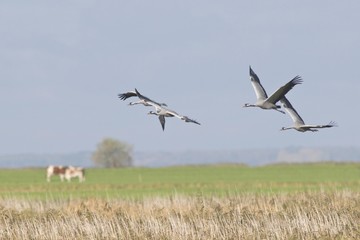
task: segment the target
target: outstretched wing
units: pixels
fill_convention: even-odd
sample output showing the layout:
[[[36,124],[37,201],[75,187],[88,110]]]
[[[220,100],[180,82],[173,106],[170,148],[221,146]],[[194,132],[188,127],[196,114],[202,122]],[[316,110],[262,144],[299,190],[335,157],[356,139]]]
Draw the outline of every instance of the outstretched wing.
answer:
[[[336,127],[338,126],[336,122],[331,121],[329,124],[323,125],[306,125],[307,127],[314,128],[325,128]]]
[[[283,106],[288,113],[292,119],[294,123],[297,123],[303,125],[305,124],[303,120],[300,115],[299,115],[295,109],[291,104],[286,97],[284,97],[280,100],[283,105]]]
[[[266,92],[262,85],[261,85],[260,81],[258,77],[252,69],[250,65],[249,70],[250,68],[250,77],[251,83],[253,87],[256,94],[257,100],[264,100],[268,97]]]
[[[276,103],[286,95],[295,85],[300,84],[303,82],[301,77],[300,76],[296,76],[290,81],[288,83],[281,87],[270,96],[267,101],[272,103],[274,104]]]
[[[174,111],[169,109],[167,109],[167,115],[169,116],[176,117],[186,122],[190,122],[200,125],[200,123],[194,120],[189,118],[189,117],[181,115]]]
[[[159,103],[139,93],[137,89],[135,87],[135,92],[140,99],[151,105],[155,107],[158,106],[167,106],[167,105],[163,103]]]
[[[118,96],[121,100],[125,100],[131,97],[137,96],[136,92],[132,91],[124,93],[121,94],[118,94]]]
[[[165,127],[165,116],[163,115],[159,115],[159,117],[158,117],[162,127],[163,131],[164,131]]]
[[[183,116],[182,119],[183,120],[186,122],[191,122],[196,124],[201,125],[200,123],[194,120],[187,117],[188,116]]]

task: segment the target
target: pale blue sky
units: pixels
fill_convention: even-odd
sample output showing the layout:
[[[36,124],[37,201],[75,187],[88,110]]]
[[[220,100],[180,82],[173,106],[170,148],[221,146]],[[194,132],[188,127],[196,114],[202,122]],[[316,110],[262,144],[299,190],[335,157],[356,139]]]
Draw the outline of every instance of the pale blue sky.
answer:
[[[43,1],[8,1],[0,2],[0,104],[1,114],[0,137],[0,154],[29,153],[59,153],[95,149],[97,143],[107,136],[134,144],[135,150],[160,150],[164,151],[185,150],[269,148],[280,148],[290,146],[360,146],[360,108],[353,104],[360,89],[360,1],[354,1],[215,1]],[[307,124],[325,124],[333,120],[339,124],[338,128],[324,129],[316,133],[301,133],[294,131],[279,132],[280,127],[292,125],[290,117],[277,112],[241,107],[245,102],[255,103],[255,95],[249,80],[249,64],[253,67],[269,94],[298,74],[302,75],[304,83],[294,88],[287,96]],[[117,98],[117,94],[136,88],[146,96],[168,104],[169,108],[200,121],[201,126],[183,122],[178,119],[167,119],[166,129],[164,133],[157,118],[146,114],[151,109],[140,106],[129,107]]]

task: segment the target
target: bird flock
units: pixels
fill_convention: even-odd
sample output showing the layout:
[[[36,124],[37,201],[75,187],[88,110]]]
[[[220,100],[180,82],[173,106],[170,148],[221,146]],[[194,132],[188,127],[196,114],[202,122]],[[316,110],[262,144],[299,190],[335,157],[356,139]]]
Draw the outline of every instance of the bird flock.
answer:
[[[285,95],[295,86],[304,82],[300,76],[296,76],[287,83],[276,90],[272,95],[268,96],[263,86],[262,86],[259,78],[250,66],[249,68],[250,74],[250,80],[256,95],[256,102],[253,104],[247,103],[242,107],[256,107],[267,110],[272,109],[285,114],[286,111],[290,116],[293,122],[293,126],[289,127],[283,127],[279,130],[286,130],[293,129],[302,132],[310,131],[315,133],[320,128],[330,128],[338,125],[332,121],[328,124],[322,125],[309,125],[305,123]],[[141,104],[148,107],[149,106],[154,107],[155,111],[149,111],[148,115],[157,115],[164,132],[165,128],[165,117],[175,117],[186,122],[188,122],[200,125],[200,123],[186,116],[178,114],[178,113],[168,108],[167,104],[155,101],[143,95],[135,88],[135,91],[131,91],[124,93],[118,94],[118,96],[122,101],[132,97],[137,97],[138,101],[129,103],[130,106]],[[281,105],[276,104],[280,101],[284,110],[281,110]]]

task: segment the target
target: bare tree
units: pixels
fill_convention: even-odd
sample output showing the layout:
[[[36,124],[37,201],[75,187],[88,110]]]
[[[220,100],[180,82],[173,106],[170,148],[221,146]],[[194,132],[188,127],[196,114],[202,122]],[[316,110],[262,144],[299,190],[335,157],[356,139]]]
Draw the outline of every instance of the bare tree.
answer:
[[[132,146],[124,142],[119,141],[115,139],[107,138],[102,141],[102,142],[98,144],[95,152],[93,153],[92,158],[93,161],[96,165],[111,168],[123,167],[127,167],[132,165]]]

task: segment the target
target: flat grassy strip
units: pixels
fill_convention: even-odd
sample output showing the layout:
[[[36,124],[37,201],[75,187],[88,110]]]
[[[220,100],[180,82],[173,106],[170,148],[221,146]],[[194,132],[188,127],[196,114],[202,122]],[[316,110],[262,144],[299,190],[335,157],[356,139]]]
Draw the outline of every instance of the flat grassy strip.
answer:
[[[346,189],[354,191],[360,191],[360,164],[342,164],[329,163],[323,164],[274,165],[254,168],[235,165],[201,166],[192,166],[161,168],[138,168],[116,169],[87,169],[85,183],[79,183],[75,178],[71,183],[61,182],[55,175],[50,183],[46,183],[45,169],[0,169],[0,197],[21,197],[38,199],[57,198],[69,199],[78,198],[86,199],[90,197],[105,198],[139,198],[155,196],[169,196],[175,193],[195,196],[199,194],[211,196],[228,196],[232,194],[249,193],[272,193],[314,191],[334,191]]]

